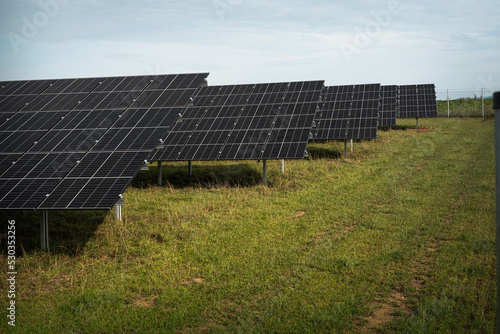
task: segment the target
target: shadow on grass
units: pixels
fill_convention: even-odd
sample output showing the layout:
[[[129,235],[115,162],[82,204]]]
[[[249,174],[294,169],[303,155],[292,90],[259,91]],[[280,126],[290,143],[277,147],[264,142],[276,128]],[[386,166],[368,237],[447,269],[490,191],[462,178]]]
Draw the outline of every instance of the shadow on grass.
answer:
[[[378,131],[386,132],[391,130],[396,131],[401,131],[412,130],[416,129],[416,124],[411,126],[404,125],[400,125],[388,127],[380,127],[379,126]]]
[[[310,158],[314,160],[319,159],[337,159],[341,158],[344,154],[344,152],[339,151],[334,148],[329,148],[313,146],[309,145],[307,149],[309,154]],[[326,143],[328,142],[323,142]]]
[[[192,187],[205,187],[209,188],[222,187],[245,187],[258,185],[262,183],[262,172],[250,165],[258,163],[255,161],[249,161],[246,163],[228,164],[220,161],[220,165],[200,165],[193,161],[193,175],[189,176],[189,171],[187,166],[182,166],[163,163],[162,168],[162,173],[163,185],[167,184],[176,189]],[[144,189],[158,185],[158,167],[151,165],[149,171],[141,171],[135,178],[131,184],[132,187]],[[258,168],[262,170],[262,163],[260,163]]]
[[[49,225],[49,245],[51,253],[74,255],[78,254],[80,249],[93,237],[99,225],[103,223],[109,211],[105,210],[81,211],[70,210],[66,211],[48,211]],[[16,254],[18,257],[23,256],[24,253],[28,254],[40,249],[41,245],[41,211],[1,210],[0,212],[1,230],[2,238],[0,238],[0,254],[7,255],[6,238],[8,221],[15,220],[15,232]]]

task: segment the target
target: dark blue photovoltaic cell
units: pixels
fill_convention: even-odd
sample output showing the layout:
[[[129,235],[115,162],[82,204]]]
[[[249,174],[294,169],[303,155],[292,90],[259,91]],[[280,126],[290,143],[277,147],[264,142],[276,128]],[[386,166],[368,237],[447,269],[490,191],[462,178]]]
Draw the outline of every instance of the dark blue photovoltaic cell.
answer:
[[[1,177],[3,173],[12,166],[12,163],[19,159],[22,155],[23,154],[0,154],[0,175]]]
[[[5,122],[0,125],[0,131],[16,131],[39,130],[43,130],[47,131],[56,125],[66,114],[66,112],[47,112],[43,113],[31,112],[18,112],[11,115],[8,121]]]
[[[106,209],[112,207],[116,201],[118,195],[122,193],[131,181],[143,164],[149,158],[150,152],[131,152],[95,153],[88,153],[77,165],[51,193],[51,195],[40,205],[39,209]]]
[[[391,86],[380,86],[380,98],[379,121],[379,126],[384,127],[393,126],[397,125],[396,119],[397,111],[397,88],[396,84]]]
[[[7,96],[12,95],[19,89],[29,81],[14,81],[10,82],[2,83],[2,85],[0,89],[0,101],[3,97]]]
[[[344,139],[348,124],[354,86],[333,86],[329,87],[326,87],[322,94],[323,104],[319,114],[317,114],[315,139]]]
[[[132,180],[130,177],[124,177],[122,178],[66,178],[58,185],[38,208],[41,210],[54,209],[58,210],[67,209],[109,209],[113,207],[118,199],[118,195],[123,193]]]
[[[308,82],[275,83],[248,85],[214,86],[204,87],[198,91],[193,101],[194,106],[186,109],[182,115],[182,123],[176,123],[165,140],[165,148],[156,152],[153,159],[162,161],[185,160],[243,160],[303,158],[323,85],[323,81]]]
[[[194,74],[155,75],[145,76],[0,82],[0,209],[110,209],[149,157],[153,149],[158,146],[198,88],[202,86],[208,73]],[[142,108],[129,108],[134,104],[140,104]]]
[[[316,127],[314,139],[323,140],[373,139],[377,137],[378,116],[380,95],[380,84],[365,84],[363,85],[337,86],[327,87],[323,92],[323,104],[320,111],[316,117]]]
[[[166,136],[171,126],[175,123],[177,116],[183,109],[181,108],[167,108],[163,109],[129,109],[123,115],[106,133],[99,141],[93,149],[94,150],[108,151],[117,150],[139,150],[151,148],[155,148]]]
[[[67,176],[69,177],[78,178],[82,177],[86,178],[91,177],[133,177],[137,168],[141,168],[145,160],[149,157],[150,153],[142,151],[129,151],[125,152],[104,152],[88,153]]]
[[[420,85],[404,85],[398,87],[398,111],[397,118],[421,118],[438,117],[436,96],[434,84],[424,84]]]
[[[61,179],[67,174],[84,155],[83,153],[78,154],[76,153],[33,153],[21,155],[11,167],[2,174],[2,178],[18,179],[29,178],[56,178]]]
[[[25,111],[65,111],[70,110],[78,106],[79,102],[87,96],[87,93],[62,93],[58,94],[43,94],[39,95],[20,110]]]
[[[397,118],[418,118],[419,115],[418,110],[418,100],[417,85],[405,85],[398,87],[398,111]]]
[[[111,92],[94,92],[90,93],[77,104],[73,109],[80,110],[107,109],[126,109],[138,98],[142,91],[113,91]]]
[[[37,95],[42,93],[49,88],[51,84],[57,80],[26,80],[24,81],[15,81],[11,82],[7,85],[1,90],[0,95],[10,96],[21,95]]]
[[[0,84],[0,96],[4,95],[4,92],[7,91],[8,87],[11,82],[12,81],[1,81]]]
[[[434,84],[425,84],[423,85],[417,85],[418,96],[419,114],[419,118],[425,118],[438,117],[437,103],[436,98],[435,88]]]
[[[4,113],[0,113],[0,125],[4,124],[7,121],[16,113],[12,112],[8,112],[10,113],[5,112]]]
[[[107,109],[105,110],[94,110],[90,111],[86,110],[81,111],[79,110],[73,110],[66,114],[54,127],[54,129],[95,129],[99,128],[103,129],[107,129],[117,121],[124,111],[122,110]]]
[[[0,112],[16,112],[20,110],[26,106],[34,99],[38,96],[36,95],[15,95],[13,96],[0,96]]]
[[[0,178],[0,209],[36,209],[38,206],[46,197],[59,181],[58,179],[10,179]]]
[[[62,130],[50,130],[29,149],[29,152],[74,152],[90,150],[95,144],[104,134],[107,129],[84,129]]]
[[[75,93],[88,93],[96,89],[99,84],[104,78],[79,78],[77,79],[60,79],[51,84],[49,88],[44,91],[44,94]]]
[[[41,138],[42,138],[46,131],[0,131],[0,153],[24,153],[30,148]]]
[[[142,94],[134,102],[131,106],[133,108],[140,108],[149,107],[156,108],[179,107],[184,107],[200,86],[200,82],[203,83],[208,75],[208,73],[202,73],[200,74],[194,74],[171,76],[159,76],[152,81],[150,85],[148,85]]]

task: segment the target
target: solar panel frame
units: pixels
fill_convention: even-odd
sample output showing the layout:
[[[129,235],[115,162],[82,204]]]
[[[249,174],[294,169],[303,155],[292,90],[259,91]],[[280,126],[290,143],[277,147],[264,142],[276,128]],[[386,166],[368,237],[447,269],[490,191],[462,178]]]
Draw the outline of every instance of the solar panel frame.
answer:
[[[193,92],[203,84],[208,73],[193,74],[47,80],[36,82],[4,82],[0,90],[0,100],[12,104],[9,99],[22,100],[12,112],[0,110],[0,133],[0,209],[110,209],[138,172],[161,138],[165,137],[169,128],[190,99],[181,93],[179,86]],[[167,83],[171,91],[175,93],[175,101],[166,104],[177,104],[183,107],[151,108],[151,104],[145,108],[137,124],[130,120],[137,118],[136,110],[129,108],[132,104],[151,92],[145,90],[152,87],[157,90]],[[97,169],[97,174],[90,177],[78,175],[79,163],[85,164],[95,154],[106,157],[105,163]],[[99,147],[100,140],[107,134],[114,131],[123,131],[128,134],[122,138],[120,147]],[[91,106],[82,104],[83,100],[89,101],[93,93],[101,93],[101,100]],[[69,189],[65,186],[80,185],[82,189]],[[89,168],[97,168],[95,162],[88,164]],[[32,87],[38,94],[27,94]],[[37,97],[38,103],[31,102]],[[31,103],[23,103],[29,99]]]

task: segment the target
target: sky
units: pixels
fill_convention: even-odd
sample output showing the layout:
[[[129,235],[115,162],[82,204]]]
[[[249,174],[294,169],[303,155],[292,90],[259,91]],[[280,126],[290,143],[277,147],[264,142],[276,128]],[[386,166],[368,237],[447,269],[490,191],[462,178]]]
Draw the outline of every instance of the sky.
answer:
[[[402,85],[406,84],[435,83],[438,96],[448,89],[452,92],[468,95],[483,93],[487,95],[500,89],[500,5],[497,0],[353,0],[347,1],[313,0],[86,0],[0,0],[0,80],[42,79],[209,72],[208,85],[316,80],[325,80],[325,85],[374,83]]]

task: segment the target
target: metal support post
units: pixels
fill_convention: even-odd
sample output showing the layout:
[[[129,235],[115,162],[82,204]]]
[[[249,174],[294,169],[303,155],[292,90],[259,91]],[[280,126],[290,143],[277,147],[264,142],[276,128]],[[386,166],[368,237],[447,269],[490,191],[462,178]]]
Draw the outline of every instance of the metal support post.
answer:
[[[41,224],[41,248],[44,252],[49,250],[49,244],[48,215],[48,211],[44,210],[42,211]]]
[[[123,198],[122,194],[120,194],[118,199],[115,205],[115,216],[116,220],[122,221],[122,207],[124,204]]]
[[[281,173],[284,174],[285,172],[285,160],[283,159],[281,159]]]
[[[116,220],[122,221],[121,220],[121,205],[116,204],[115,207],[115,216]]]
[[[484,88],[482,88],[481,96],[482,104],[482,116],[484,119],[485,115],[484,102]]]
[[[500,329],[500,261],[497,259],[500,259],[500,92],[495,92],[493,99],[493,106],[495,113],[495,145],[496,167],[496,242],[497,272],[497,325]]]
[[[188,161],[189,176],[192,176],[193,172],[192,171],[192,161]]]
[[[263,162],[263,183],[266,187],[268,185],[267,182],[267,160],[264,159]]]
[[[417,119],[416,117],[416,129],[419,129],[418,117]]]
[[[158,163],[158,185],[161,186],[162,186],[162,162],[160,161],[156,162]]]
[[[449,95],[449,91],[447,88],[447,103],[448,117],[450,117],[450,100]]]
[[[351,152],[353,151],[353,140],[352,138],[350,142]]]

